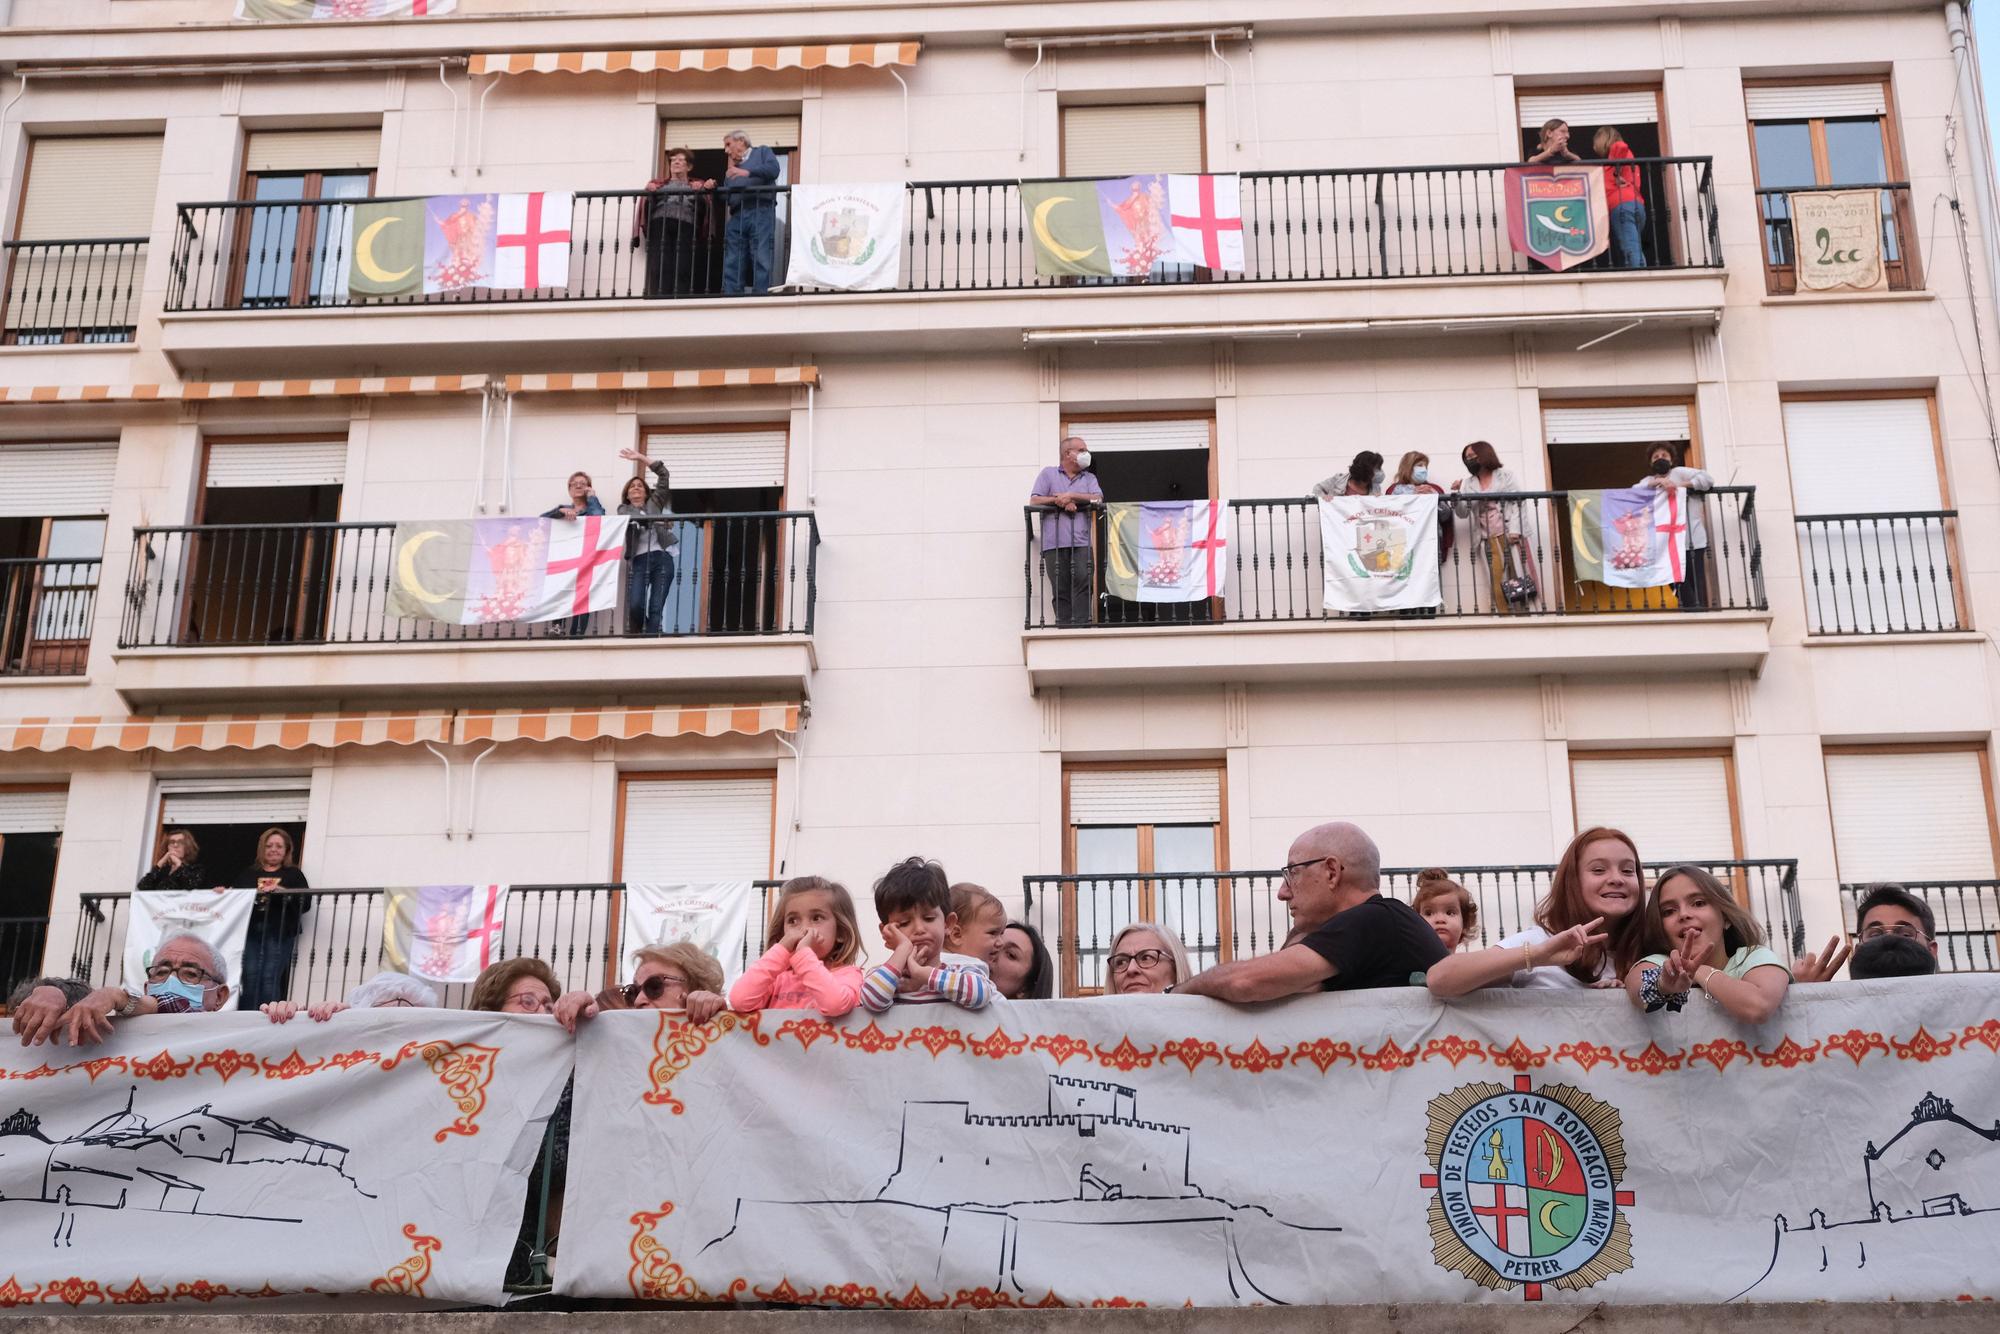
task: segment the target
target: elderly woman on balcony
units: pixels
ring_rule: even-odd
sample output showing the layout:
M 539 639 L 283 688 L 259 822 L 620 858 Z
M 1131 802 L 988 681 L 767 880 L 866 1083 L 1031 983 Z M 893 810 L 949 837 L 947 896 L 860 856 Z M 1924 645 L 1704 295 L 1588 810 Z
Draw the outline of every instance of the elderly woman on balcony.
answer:
M 1106 993 L 1112 995 L 1161 994 L 1188 980 L 1193 971 L 1184 945 L 1175 934 L 1157 923 L 1139 921 L 1128 924 L 1114 936 L 1106 962 Z
M 594 996 L 582 990 L 568 992 L 558 1000 L 553 1014 L 573 1034 L 579 1022 L 589 1020 L 604 1010 L 646 1009 L 683 1012 L 692 1023 L 707 1023 L 728 1006 L 722 993 L 724 971 L 714 956 L 685 940 L 664 946 L 644 946 L 635 951 L 635 980 L 622 986 L 608 987 Z
M 305 893 L 310 884 L 296 864 L 296 844 L 290 832 L 275 826 L 259 835 L 257 860 L 237 874 L 230 887 L 258 890 L 248 930 L 242 964 L 241 1009 L 260 1009 L 268 1002 L 282 1000 L 289 989 L 290 974 L 303 917 L 311 905 Z

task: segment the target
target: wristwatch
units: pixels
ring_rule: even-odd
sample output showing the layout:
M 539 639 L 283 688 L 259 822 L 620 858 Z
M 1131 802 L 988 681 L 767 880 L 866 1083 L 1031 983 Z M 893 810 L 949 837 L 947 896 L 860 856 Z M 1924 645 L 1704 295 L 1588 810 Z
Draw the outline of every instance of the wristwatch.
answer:
M 138 1011 L 140 1000 L 140 995 L 127 991 L 125 1001 L 116 1009 L 108 1012 L 106 1018 L 122 1018 L 134 1016 Z

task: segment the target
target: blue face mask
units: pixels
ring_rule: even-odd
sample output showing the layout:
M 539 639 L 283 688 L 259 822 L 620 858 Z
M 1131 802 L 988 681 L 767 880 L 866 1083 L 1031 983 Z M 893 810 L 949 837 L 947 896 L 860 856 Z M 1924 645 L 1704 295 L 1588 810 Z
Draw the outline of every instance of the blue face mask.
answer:
M 176 996 L 186 1000 L 192 1009 L 199 1011 L 205 1008 L 205 988 L 201 985 L 190 985 L 174 975 L 148 984 L 147 993 L 158 1000 Z
M 1428 470 L 1426 465 L 1418 465 L 1413 468 L 1411 474 L 1413 482 L 1420 483 L 1426 483 L 1428 476 Z

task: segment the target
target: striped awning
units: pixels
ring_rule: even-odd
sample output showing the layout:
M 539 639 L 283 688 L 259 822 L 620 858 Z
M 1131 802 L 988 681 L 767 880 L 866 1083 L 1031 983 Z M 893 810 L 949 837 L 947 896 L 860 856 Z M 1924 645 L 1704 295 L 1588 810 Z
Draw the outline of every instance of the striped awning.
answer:
M 246 715 L 29 718 L 0 721 L 0 752 L 25 751 L 104 750 L 131 752 L 146 750 L 296 749 L 347 745 L 412 744 L 447 741 L 453 716 L 450 710 L 408 710 L 371 713 L 301 713 Z
M 756 368 L 576 373 L 517 374 L 505 376 L 504 384 L 510 393 L 565 392 L 602 392 L 774 386 L 817 385 L 820 380 L 815 366 L 785 366 Z
M 797 732 L 802 708 L 797 702 L 774 704 L 682 706 L 612 706 L 573 708 L 467 709 L 458 711 L 452 739 L 454 743 L 563 740 L 628 739 L 642 737 L 753 735 L 774 731 Z
M 500 53 L 475 53 L 469 58 L 470 75 L 622 73 L 627 72 L 700 72 L 872 67 L 915 64 L 922 43 L 916 41 L 654 50 L 613 50 Z
M 539 374 L 363 377 L 317 379 L 0 387 L 0 405 L 99 404 L 362 397 L 474 393 L 496 383 L 515 393 L 596 392 L 814 385 L 820 383 L 816 366 L 805 366 Z

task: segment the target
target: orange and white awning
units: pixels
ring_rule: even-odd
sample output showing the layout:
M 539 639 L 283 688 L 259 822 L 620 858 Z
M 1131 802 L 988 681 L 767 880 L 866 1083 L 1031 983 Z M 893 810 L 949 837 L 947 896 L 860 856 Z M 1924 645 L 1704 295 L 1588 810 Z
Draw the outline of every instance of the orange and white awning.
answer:
M 509 393 L 572 392 L 608 392 L 777 386 L 816 385 L 820 382 L 816 367 L 807 365 L 756 368 L 575 373 L 508 374 L 503 381 Z
M 450 710 L 407 710 L 370 713 L 299 713 L 248 715 L 28 718 L 0 721 L 0 752 L 87 750 L 133 752 L 148 750 L 296 749 L 347 745 L 412 744 L 448 741 L 453 715 Z
M 775 731 L 797 732 L 802 706 L 796 702 L 775 704 L 684 706 L 614 706 L 574 708 L 460 709 L 453 730 L 453 743 L 617 739 L 689 736 L 716 737 L 731 734 L 754 735 Z
M 209 402 L 352 397 L 429 396 L 479 392 L 497 383 L 511 393 L 602 392 L 816 385 L 820 382 L 816 366 L 789 366 L 546 374 L 406 376 L 89 385 L 0 386 L 0 405 L 116 404 L 162 402 Z
M 616 50 L 507 53 L 477 53 L 470 56 L 469 73 L 475 75 L 702 72 L 872 67 L 915 64 L 922 43 L 915 41 L 653 50 Z

